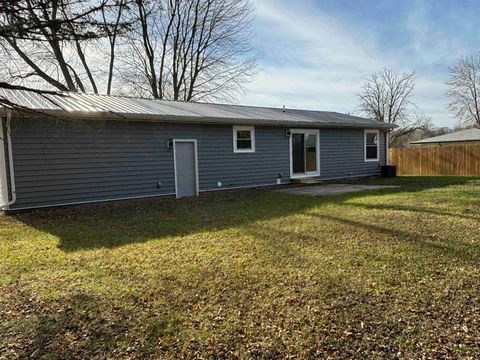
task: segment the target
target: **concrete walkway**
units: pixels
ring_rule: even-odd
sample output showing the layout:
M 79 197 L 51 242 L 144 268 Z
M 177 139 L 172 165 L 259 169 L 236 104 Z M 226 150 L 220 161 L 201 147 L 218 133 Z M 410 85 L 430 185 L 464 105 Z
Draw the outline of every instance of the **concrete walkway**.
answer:
M 375 185 L 368 185 L 346 184 L 327 184 L 327 185 L 296 187 L 289 188 L 278 190 L 277 191 L 289 194 L 296 195 L 323 196 L 321 195 L 333 195 L 370 190 L 384 189 L 393 188 L 399 188 L 399 186 Z

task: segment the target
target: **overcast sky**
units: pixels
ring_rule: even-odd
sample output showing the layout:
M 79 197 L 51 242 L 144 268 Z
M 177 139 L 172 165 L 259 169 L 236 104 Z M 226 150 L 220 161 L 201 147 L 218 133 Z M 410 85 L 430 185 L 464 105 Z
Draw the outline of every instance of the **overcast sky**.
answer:
M 348 112 L 358 111 L 356 96 L 365 78 L 375 71 L 387 66 L 399 71 L 416 71 L 417 84 L 414 96 L 420 111 L 430 115 L 436 126 L 453 126 L 457 122 L 448 114 L 444 83 L 448 76 L 448 68 L 458 56 L 472 54 L 480 49 L 480 32 L 478 22 L 480 11 L 480 1 L 476 0 L 380 0 L 255 0 L 254 47 L 261 57 L 259 72 L 254 81 L 247 86 L 247 92 L 239 101 L 243 104 L 299 108 Z

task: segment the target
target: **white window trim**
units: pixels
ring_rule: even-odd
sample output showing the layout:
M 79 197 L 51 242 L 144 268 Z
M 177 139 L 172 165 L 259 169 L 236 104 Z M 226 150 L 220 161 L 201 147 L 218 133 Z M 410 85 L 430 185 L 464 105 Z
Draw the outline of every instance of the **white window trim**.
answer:
M 236 153 L 254 153 L 255 151 L 255 127 L 253 126 L 233 126 L 233 152 Z M 249 149 L 238 149 L 237 146 L 237 131 L 250 131 L 251 135 L 251 148 Z
M 364 130 L 364 162 L 378 162 L 379 160 L 379 149 L 380 141 L 379 130 Z M 377 149 L 377 157 L 374 159 L 367 159 L 367 134 L 372 134 L 372 133 L 377 135 L 377 145 L 376 143 Z
M 320 176 L 320 131 L 317 129 L 290 129 L 289 145 L 290 169 L 290 179 L 299 179 L 304 178 L 315 177 Z M 293 167 L 292 144 L 292 135 L 295 133 L 301 133 L 305 135 L 308 134 L 316 134 L 317 147 L 316 160 L 316 165 L 317 172 L 308 172 L 300 174 L 293 172 Z

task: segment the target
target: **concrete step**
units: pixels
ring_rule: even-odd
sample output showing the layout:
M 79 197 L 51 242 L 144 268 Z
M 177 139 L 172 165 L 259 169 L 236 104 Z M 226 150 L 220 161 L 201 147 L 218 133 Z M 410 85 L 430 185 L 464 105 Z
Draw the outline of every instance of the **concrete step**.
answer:
M 315 178 L 302 178 L 300 179 L 291 179 L 291 181 L 290 182 L 295 184 L 320 184 L 324 183 L 322 181 Z

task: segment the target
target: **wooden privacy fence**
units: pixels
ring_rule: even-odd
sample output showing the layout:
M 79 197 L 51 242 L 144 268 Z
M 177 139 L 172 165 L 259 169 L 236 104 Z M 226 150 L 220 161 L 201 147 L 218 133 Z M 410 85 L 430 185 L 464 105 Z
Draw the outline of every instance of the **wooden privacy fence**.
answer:
M 445 146 L 405 148 L 393 148 L 389 149 L 389 161 L 391 165 L 397 165 L 397 175 L 416 175 L 420 176 L 437 175 L 453 175 L 480 176 L 480 145 L 443 145 Z

